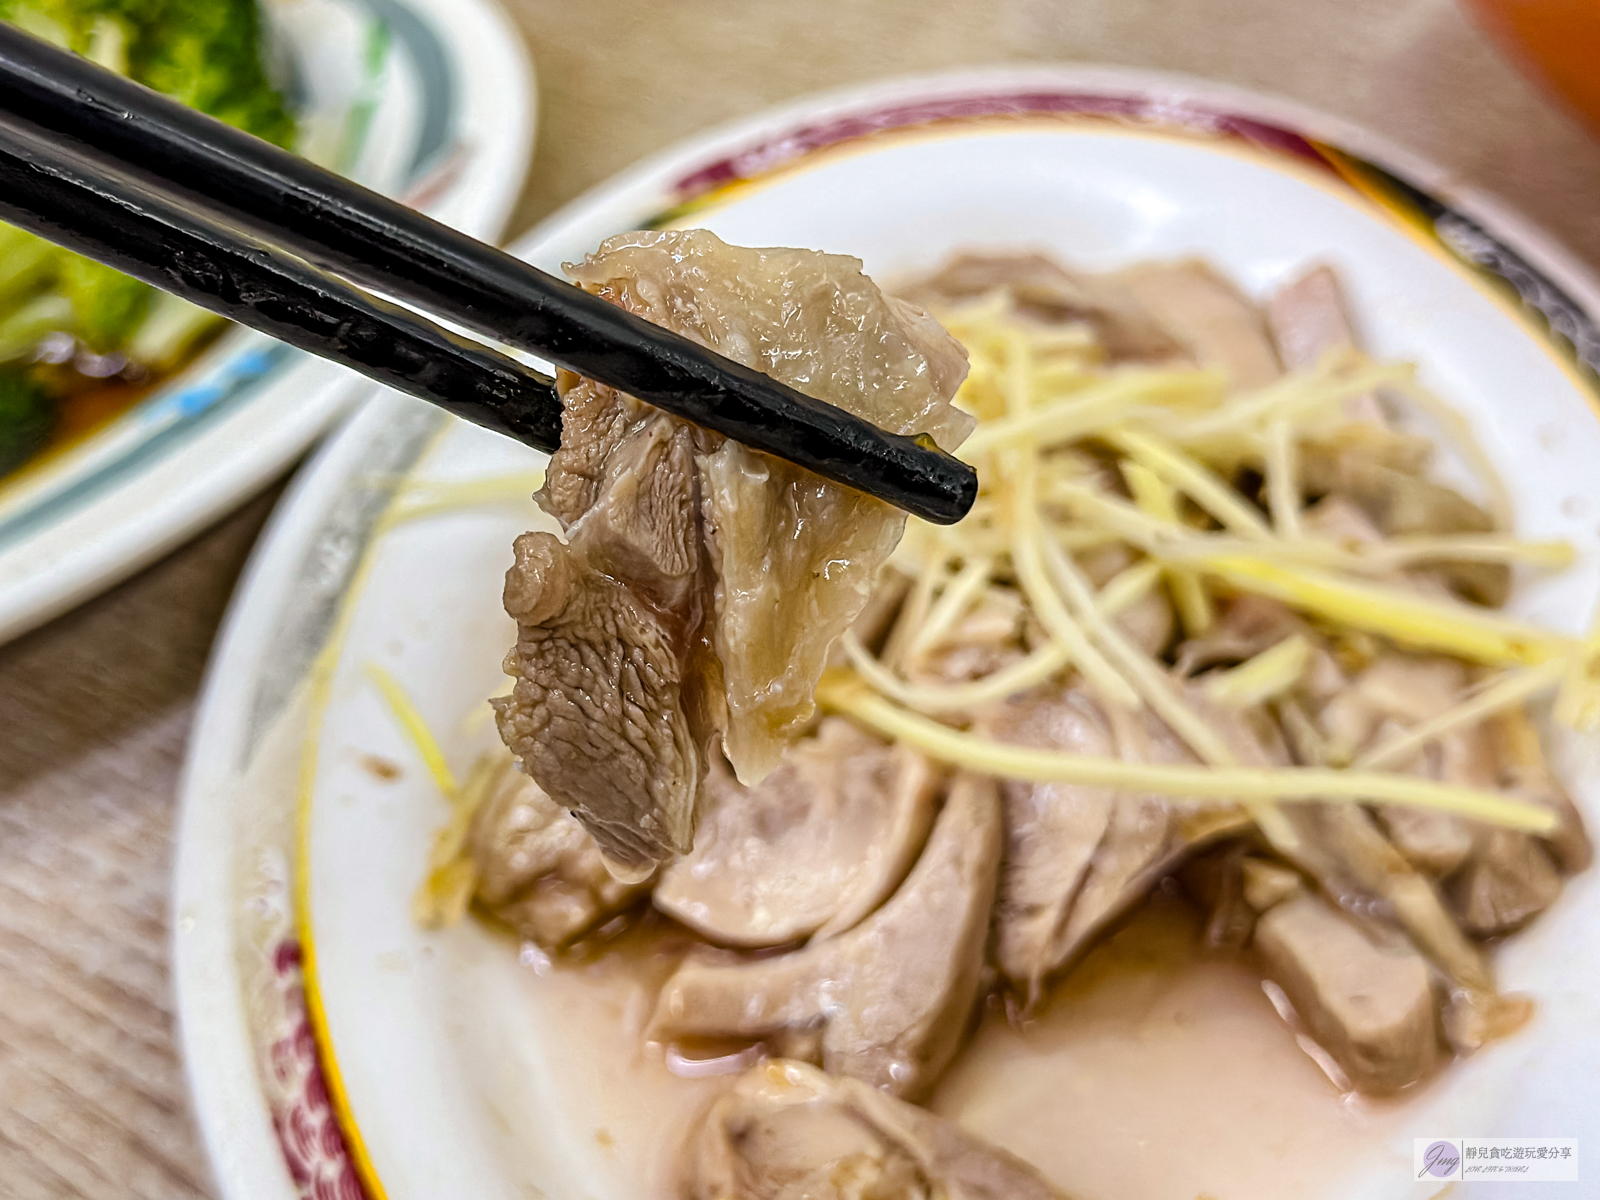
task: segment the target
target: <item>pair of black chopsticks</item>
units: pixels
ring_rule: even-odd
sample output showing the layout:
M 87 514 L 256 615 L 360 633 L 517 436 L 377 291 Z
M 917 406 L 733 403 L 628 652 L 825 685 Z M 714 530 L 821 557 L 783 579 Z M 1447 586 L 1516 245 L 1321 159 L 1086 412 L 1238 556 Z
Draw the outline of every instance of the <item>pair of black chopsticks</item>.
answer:
M 941 524 L 960 519 L 976 497 L 972 468 L 914 438 L 895 435 L 707 350 L 399 204 L 0 22 L 0 218 L 239 322 L 543 450 L 559 444 L 560 406 L 549 377 L 362 289 L 372 289 L 637 397 L 653 405 Z

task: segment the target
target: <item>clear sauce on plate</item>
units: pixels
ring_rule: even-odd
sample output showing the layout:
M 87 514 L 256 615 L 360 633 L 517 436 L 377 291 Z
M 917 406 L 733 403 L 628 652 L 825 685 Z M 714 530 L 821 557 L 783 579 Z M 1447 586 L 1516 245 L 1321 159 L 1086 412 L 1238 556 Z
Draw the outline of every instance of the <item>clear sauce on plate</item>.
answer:
M 1273 1008 L 1256 973 L 1238 955 L 1210 956 L 1201 947 L 1198 916 L 1187 904 L 1159 892 L 1120 931 L 1098 945 L 1054 991 L 1042 1011 L 1021 1025 L 1008 1020 L 1002 1005 L 991 1004 L 975 1036 L 942 1081 L 931 1108 L 1024 1158 L 1079 1200 L 1272 1200 L 1313 1194 L 1380 1144 L 1407 1105 L 1341 1095 Z
M 1201 949 L 1198 917 L 1185 901 L 1158 892 L 1121 930 L 1094 949 L 1027 1022 L 1012 1022 L 1000 1002 L 990 1002 L 977 1030 L 938 1088 L 929 1107 L 1032 1163 L 1077 1200 L 1270 1200 L 1312 1194 L 1382 1145 L 1409 1104 L 1342 1095 L 1299 1045 L 1264 993 L 1259 977 L 1239 956 L 1214 956 Z M 551 963 L 536 951 L 524 952 L 531 999 L 561 1026 L 546 1041 L 546 1067 L 557 1076 L 572 1138 L 587 1142 L 598 1195 L 674 1198 L 679 1148 L 708 1103 L 752 1056 L 735 1045 L 672 1049 L 642 1044 L 655 993 L 688 941 L 653 919 L 589 961 Z

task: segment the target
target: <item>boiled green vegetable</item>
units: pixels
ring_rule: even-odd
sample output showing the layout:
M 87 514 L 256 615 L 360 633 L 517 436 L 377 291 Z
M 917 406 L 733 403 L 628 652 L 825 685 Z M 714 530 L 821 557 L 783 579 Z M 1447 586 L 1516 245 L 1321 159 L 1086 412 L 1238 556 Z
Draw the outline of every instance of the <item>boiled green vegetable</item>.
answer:
M 23 372 L 11 370 L 0 371 L 0 473 L 10 471 L 31 457 L 46 441 L 55 423 L 57 409 L 45 389 Z
M 255 0 L 0 0 L 0 18 L 273 143 L 290 146 L 296 125 L 266 69 L 264 26 Z M 9 372 L 35 357 L 46 337 L 68 335 L 97 356 L 119 353 L 149 373 L 171 371 L 219 319 L 122 274 L 17 229 L 0 224 L 0 372 Z M 25 376 L 0 373 L 0 473 L 22 461 L 49 428 L 53 404 L 49 396 Z

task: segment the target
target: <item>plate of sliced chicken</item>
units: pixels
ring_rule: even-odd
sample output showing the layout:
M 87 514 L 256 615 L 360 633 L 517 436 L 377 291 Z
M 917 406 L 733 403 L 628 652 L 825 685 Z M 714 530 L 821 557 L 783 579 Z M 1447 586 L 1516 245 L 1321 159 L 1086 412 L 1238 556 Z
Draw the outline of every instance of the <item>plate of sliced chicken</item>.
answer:
M 641 166 L 552 218 L 517 251 L 595 294 L 897 432 L 925 435 L 978 468 L 979 500 L 959 524 L 928 525 L 575 376 L 562 375 L 563 445 L 548 459 L 394 395 L 367 408 L 296 484 L 248 574 L 214 663 L 186 774 L 176 907 L 178 992 L 196 1105 L 226 1196 L 681 1198 L 687 1200 L 1417 1196 L 1416 1141 L 1600 1134 L 1600 909 L 1589 841 L 1600 793 L 1599 500 L 1592 285 L 1536 233 L 1470 197 L 1437 198 L 1435 175 L 1363 133 L 1278 103 L 1168 77 L 1064 69 L 952 75 L 824 97 L 725 129 Z

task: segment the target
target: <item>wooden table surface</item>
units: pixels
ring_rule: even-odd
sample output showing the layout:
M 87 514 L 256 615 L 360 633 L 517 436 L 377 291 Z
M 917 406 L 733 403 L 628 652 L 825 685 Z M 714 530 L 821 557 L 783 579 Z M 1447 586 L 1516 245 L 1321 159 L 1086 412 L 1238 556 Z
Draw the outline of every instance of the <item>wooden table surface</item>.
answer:
M 1450 0 L 672 0 L 507 0 L 538 64 L 541 113 L 534 168 L 514 221 L 513 234 L 633 160 L 701 128 L 810 91 L 897 73 L 1006 61 L 1110 63 L 1182 71 L 1281 94 L 1373 127 L 1517 207 L 1600 269 L 1600 145 L 1508 67 Z M 174 1050 L 167 952 L 173 798 L 195 695 L 229 592 L 279 489 L 273 488 L 158 565 L 99 599 L 0 650 L 0 1197 L 208 1197 L 209 1175 L 189 1115 L 181 1065 Z

